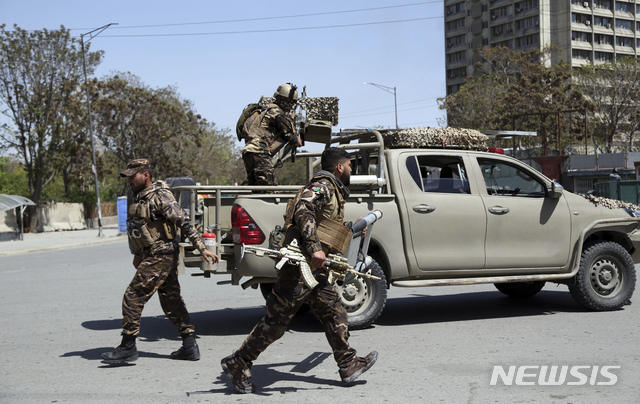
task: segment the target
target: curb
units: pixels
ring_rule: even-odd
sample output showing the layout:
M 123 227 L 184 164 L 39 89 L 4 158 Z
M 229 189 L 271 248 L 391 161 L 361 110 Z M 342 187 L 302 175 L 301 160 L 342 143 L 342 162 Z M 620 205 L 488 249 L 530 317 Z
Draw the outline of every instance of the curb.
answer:
M 72 242 L 65 244 L 31 247 L 26 247 L 14 250 L 0 251 L 0 257 L 14 255 L 59 250 L 80 247 L 93 245 L 127 241 L 127 237 L 115 236 L 91 239 Z

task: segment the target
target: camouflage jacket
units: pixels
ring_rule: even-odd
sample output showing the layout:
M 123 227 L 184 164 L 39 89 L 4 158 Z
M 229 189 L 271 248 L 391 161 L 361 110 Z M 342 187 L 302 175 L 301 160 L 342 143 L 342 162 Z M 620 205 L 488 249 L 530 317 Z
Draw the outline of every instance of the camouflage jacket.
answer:
M 299 230 L 302 245 L 309 254 L 319 251 L 323 249 L 316 231 L 317 224 L 324 219 L 331 219 L 341 221 L 344 219 L 344 200 L 349 194 L 349 190 L 332 174 L 326 171 L 319 171 L 304 188 L 293 208 L 293 225 Z
M 276 139 L 280 139 L 285 142 L 288 141 L 295 132 L 293 117 L 286 113 L 275 104 L 267 104 L 264 111 L 257 116 L 256 119 L 248 118 L 245 124 L 245 130 L 250 138 L 242 150 L 243 154 L 247 152 L 258 153 L 275 148 L 273 144 Z
M 179 240 L 175 239 L 176 227 L 180 229 L 182 235 L 187 237 L 191 242 L 193 246 L 201 252 L 206 248 L 198 232 L 192 224 L 189 217 L 177 202 L 167 183 L 163 181 L 156 181 L 152 186 L 145 189 L 134 195 L 134 204 L 143 200 L 148 208 L 148 215 L 150 222 L 161 221 L 170 232 L 172 232 L 174 237 L 170 237 L 163 233 L 159 239 L 144 254 L 168 254 L 177 253 L 179 246 Z

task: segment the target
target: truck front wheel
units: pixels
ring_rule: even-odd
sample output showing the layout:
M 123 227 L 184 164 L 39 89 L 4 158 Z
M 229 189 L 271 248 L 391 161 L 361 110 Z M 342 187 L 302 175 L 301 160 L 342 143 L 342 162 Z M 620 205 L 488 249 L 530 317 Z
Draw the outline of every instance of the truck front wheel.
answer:
M 609 241 L 596 241 L 585 246 L 582 252 L 579 271 L 575 276 L 573 284 L 569 284 L 569 289 L 574 299 L 587 308 L 598 311 L 618 310 L 624 305 L 629 303 L 635 288 L 636 276 L 634 263 L 629 253 L 617 243 Z
M 349 329 L 361 329 L 366 328 L 376 321 L 382 312 L 386 303 L 387 294 L 386 279 L 383 270 L 374 259 L 371 264 L 367 269 L 373 275 L 380 278 L 380 281 L 358 276 L 346 283 L 337 282 L 335 285 L 337 293 L 340 295 L 342 303 L 346 310 L 348 315 Z

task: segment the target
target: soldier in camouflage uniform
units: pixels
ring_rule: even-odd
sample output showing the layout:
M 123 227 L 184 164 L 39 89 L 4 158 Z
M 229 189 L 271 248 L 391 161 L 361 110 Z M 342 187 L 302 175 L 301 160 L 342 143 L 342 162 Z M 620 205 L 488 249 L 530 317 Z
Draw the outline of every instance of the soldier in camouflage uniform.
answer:
M 134 202 L 129 208 L 127 227 L 130 247 L 134 256 L 133 262 L 136 272 L 123 297 L 123 327 L 121 344 L 112 351 L 102 354 L 103 359 L 110 363 L 128 362 L 137 360 L 138 356 L 135 340 L 140 331 L 141 314 L 146 302 L 158 291 L 161 307 L 170 321 L 178 328 L 183 341 L 182 348 L 170 354 L 172 359 L 191 360 L 200 360 L 200 352 L 195 340 L 194 329 L 180 292 L 177 271 L 179 247 L 176 232 L 178 227 L 200 252 L 203 258 L 211 263 L 218 262 L 218 256 L 207 250 L 197 231 L 192 225 L 188 216 L 176 201 L 166 182 L 160 180 L 152 184 L 150 163 L 147 159 L 136 159 L 128 163 L 127 169 L 119 174 L 123 177 L 127 177 L 129 185 L 134 194 Z
M 278 87 L 274 95 L 275 103 L 266 105 L 260 113 L 255 113 L 247 119 L 243 127 L 246 144 L 242 150 L 242 154 L 247 177 L 248 185 L 277 185 L 274 175 L 274 166 L 271 158 L 288 142 L 292 142 L 297 146 L 301 146 L 301 140 L 296 133 L 292 115 L 292 110 L 296 103 L 298 94 L 295 86 L 289 82 Z
M 252 393 L 255 387 L 249 381 L 251 364 L 269 345 L 281 337 L 285 332 L 288 324 L 303 303 L 309 304 L 321 320 L 339 370 L 343 383 L 349 384 L 374 364 L 378 354 L 374 351 L 365 357 L 358 357 L 355 350 L 349 346 L 347 315 L 333 284 L 328 282 L 328 271 L 324 267 L 327 251 L 327 247 L 321 243 L 316 231 L 317 225 L 326 219 L 342 221 L 344 217 L 344 198 L 350 193 L 346 186 L 350 183 L 351 164 L 348 153 L 342 149 L 330 148 L 324 151 L 322 157 L 322 168 L 299 194 L 293 204 L 293 213 L 290 224 L 285 222 L 286 233 L 285 242 L 297 238 L 302 250 L 308 254 L 308 260 L 318 284 L 311 291 L 302 278 L 299 265 L 285 264 L 278 273 L 278 278 L 266 302 L 266 314 L 253 329 L 240 348 L 221 362 L 222 368 L 231 379 L 237 391 L 241 393 Z

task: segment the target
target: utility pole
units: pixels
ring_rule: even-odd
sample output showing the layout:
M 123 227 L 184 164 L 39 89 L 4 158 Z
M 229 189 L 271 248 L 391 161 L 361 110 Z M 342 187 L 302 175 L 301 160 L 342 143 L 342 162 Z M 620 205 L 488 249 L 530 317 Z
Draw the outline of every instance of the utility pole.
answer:
M 98 224 L 99 230 L 98 237 L 104 237 L 102 226 L 99 187 L 95 151 L 95 145 L 93 131 L 91 111 L 90 93 L 89 92 L 86 65 L 85 46 L 84 35 L 89 36 L 88 42 L 110 26 L 113 25 L 117 25 L 117 23 L 111 23 L 81 35 L 81 42 L 82 58 L 86 92 L 89 124 L 89 133 L 91 141 L 92 157 L 92 170 L 94 174 L 95 189 L 97 205 Z
M 374 83 L 368 82 L 364 82 L 363 85 L 372 85 L 394 95 L 395 117 L 395 121 L 396 129 L 399 129 L 398 123 L 397 108 L 397 106 L 396 87 L 390 87 Z

